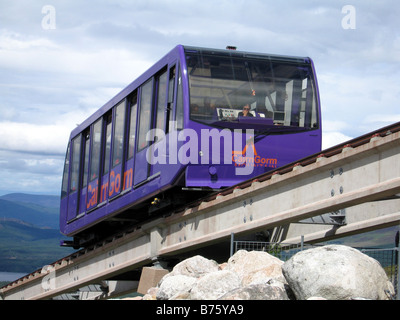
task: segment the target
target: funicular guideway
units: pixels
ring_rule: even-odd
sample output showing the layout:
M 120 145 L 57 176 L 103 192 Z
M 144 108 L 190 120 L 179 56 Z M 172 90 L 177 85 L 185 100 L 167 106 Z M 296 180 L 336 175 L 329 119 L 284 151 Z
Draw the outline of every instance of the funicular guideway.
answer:
M 348 224 L 341 226 L 324 226 L 325 230 L 312 234 L 312 241 L 324 240 L 345 235 L 399 224 L 400 218 L 399 205 L 393 205 L 393 201 L 398 202 L 400 191 L 400 123 L 393 125 L 317 154 L 239 184 L 178 212 L 143 225 L 138 229 L 114 239 L 80 251 L 53 264 L 51 273 L 33 273 L 0 290 L 3 299 L 42 299 L 49 298 L 109 279 L 119 274 L 151 264 L 155 260 L 191 251 L 198 247 L 206 246 L 210 243 L 224 240 L 233 233 L 238 235 L 293 224 L 307 218 L 342 209 L 349 208 L 346 218 Z M 377 203 L 383 208 L 387 206 L 388 210 L 366 210 L 363 215 L 351 216 L 350 209 Z

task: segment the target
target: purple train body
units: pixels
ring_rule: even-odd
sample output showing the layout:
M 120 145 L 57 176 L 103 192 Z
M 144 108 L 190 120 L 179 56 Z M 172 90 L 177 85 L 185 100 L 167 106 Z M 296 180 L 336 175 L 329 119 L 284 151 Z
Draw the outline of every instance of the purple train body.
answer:
M 168 206 L 181 204 L 210 191 L 230 186 L 320 151 L 321 147 L 321 119 L 318 89 L 313 63 L 310 58 L 290 57 L 233 51 L 190 47 L 178 45 L 149 69 L 75 129 L 71 133 L 65 160 L 60 207 L 60 229 L 63 234 L 74 238 L 72 245 L 76 247 L 84 246 L 99 237 L 106 236 L 127 223 L 134 224 L 147 219 Z

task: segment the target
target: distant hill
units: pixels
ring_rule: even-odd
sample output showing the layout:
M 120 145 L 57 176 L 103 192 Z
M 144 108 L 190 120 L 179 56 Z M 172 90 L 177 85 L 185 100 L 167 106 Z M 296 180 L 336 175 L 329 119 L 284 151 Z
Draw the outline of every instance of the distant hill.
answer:
M 19 203 L 33 204 L 38 205 L 42 207 L 57 208 L 59 207 L 60 200 L 60 196 L 46 195 L 36 195 L 20 193 L 12 193 L 6 195 L 0 196 L 0 199 L 11 201 Z
M 28 194 L 7 194 L 9 195 L 0 196 L 0 219 L 13 218 L 27 222 L 39 227 L 45 227 L 55 229 L 59 229 L 59 197 L 55 196 L 30 195 Z
M 42 229 L 28 223 L 14 219 L 4 219 L 0 221 L 0 271 L 9 272 L 15 272 L 30 273 L 67 255 L 73 251 L 59 246 L 60 240 L 64 238 L 57 229 Z
M 17 193 L 2 196 L 0 196 L 0 271 L 7 272 L 17 272 L 28 273 L 33 271 L 57 260 L 71 253 L 73 249 L 69 249 L 59 246 L 60 240 L 67 239 L 59 231 L 59 196 L 34 195 Z

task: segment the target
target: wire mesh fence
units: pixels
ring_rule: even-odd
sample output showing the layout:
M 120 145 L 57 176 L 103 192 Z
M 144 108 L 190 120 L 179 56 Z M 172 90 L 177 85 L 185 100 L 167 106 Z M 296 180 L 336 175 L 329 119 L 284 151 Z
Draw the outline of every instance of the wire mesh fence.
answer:
M 385 248 L 381 249 L 377 248 L 355 248 L 378 261 L 384 269 L 389 279 L 392 283 L 394 287 L 396 294 L 398 300 L 400 300 L 399 295 L 399 284 L 400 278 L 399 271 L 400 273 L 399 266 L 399 247 L 392 248 Z
M 283 261 L 287 261 L 288 260 L 299 251 L 310 249 L 322 245 L 312 245 L 301 242 L 296 244 L 290 243 L 276 243 L 257 241 L 235 241 L 232 236 L 231 243 L 231 255 L 240 250 L 253 251 L 264 251 L 278 258 Z M 400 280 L 399 259 L 399 247 L 395 247 L 391 248 L 355 248 L 378 261 L 384 269 L 395 290 L 395 296 L 397 300 L 400 300 L 399 285 Z

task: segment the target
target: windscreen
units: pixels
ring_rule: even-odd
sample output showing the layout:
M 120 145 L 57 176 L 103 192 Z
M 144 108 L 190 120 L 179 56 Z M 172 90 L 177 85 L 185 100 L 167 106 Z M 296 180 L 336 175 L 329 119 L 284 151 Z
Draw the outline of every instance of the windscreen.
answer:
M 199 122 L 214 126 L 232 128 L 252 128 L 262 130 L 266 128 L 279 127 L 286 130 L 295 130 L 319 128 L 315 86 L 311 64 L 298 59 L 273 58 L 268 56 L 255 57 L 243 55 L 208 53 L 204 51 L 188 50 L 186 56 L 189 79 L 190 97 L 190 119 Z

